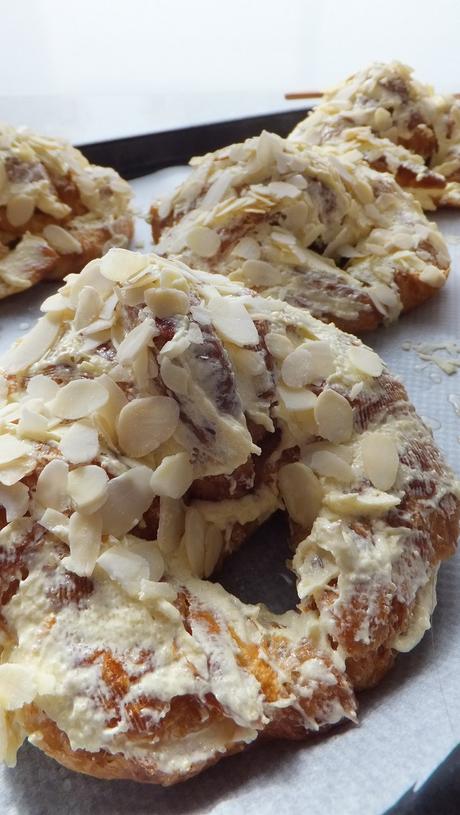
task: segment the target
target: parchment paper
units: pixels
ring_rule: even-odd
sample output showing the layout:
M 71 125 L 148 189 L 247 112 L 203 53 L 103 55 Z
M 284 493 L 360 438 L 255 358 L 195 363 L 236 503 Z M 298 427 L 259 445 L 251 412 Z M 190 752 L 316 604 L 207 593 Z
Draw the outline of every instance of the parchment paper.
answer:
M 99 781 L 67 771 L 29 744 L 20 749 L 17 768 L 0 770 L 0 812 L 4 815 L 183 815 L 286 815 L 379 815 L 413 785 L 420 785 L 460 740 L 460 560 L 458 556 L 442 566 L 438 583 L 438 603 L 431 630 L 412 653 L 400 656 L 394 669 L 378 688 L 360 696 L 360 725 L 343 727 L 303 743 L 261 743 L 236 757 L 228 758 L 195 779 L 170 789 L 132 783 Z M 453 468 L 460 470 L 460 417 L 455 410 L 455 398 L 460 406 L 460 372 L 448 376 L 431 363 L 422 362 L 414 350 L 403 350 L 402 343 L 433 343 L 460 339 L 459 309 L 460 297 L 460 214 L 444 213 L 436 217 L 448 239 L 454 268 L 446 287 L 433 300 L 390 327 L 368 336 L 366 341 L 382 355 L 394 373 L 400 374 L 418 411 L 433 428 L 435 437 Z M 283 524 L 277 519 L 226 567 L 223 583 L 231 590 L 238 590 L 242 599 L 270 601 L 275 611 L 292 597 L 292 583 L 282 563 L 287 551 L 279 548 L 279 537 L 283 535 Z M 38 313 L 39 304 L 56 286 L 44 285 L 0 304 L 0 352 L 31 326 Z M 186 168 L 170 168 L 134 182 L 140 210 L 146 209 L 153 198 L 170 190 L 185 176 Z M 149 230 L 140 223 L 136 240 L 145 242 L 140 251 L 150 250 Z M 272 551 L 275 562 L 270 579 L 264 579 Z M 258 554 L 251 562 L 251 547 Z

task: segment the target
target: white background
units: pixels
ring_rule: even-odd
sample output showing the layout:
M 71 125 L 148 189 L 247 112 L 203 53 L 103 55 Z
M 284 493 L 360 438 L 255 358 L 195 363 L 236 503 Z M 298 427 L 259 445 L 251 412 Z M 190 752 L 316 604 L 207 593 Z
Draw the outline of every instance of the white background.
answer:
M 309 0 L 99 0 L 23 0 L 11 3 L 1 0 L 0 118 L 68 136 L 76 142 L 88 141 L 285 108 L 284 91 L 325 88 L 373 60 L 400 59 L 414 66 L 419 77 L 443 90 L 460 91 L 460 49 L 458 45 L 460 10 L 459 0 Z

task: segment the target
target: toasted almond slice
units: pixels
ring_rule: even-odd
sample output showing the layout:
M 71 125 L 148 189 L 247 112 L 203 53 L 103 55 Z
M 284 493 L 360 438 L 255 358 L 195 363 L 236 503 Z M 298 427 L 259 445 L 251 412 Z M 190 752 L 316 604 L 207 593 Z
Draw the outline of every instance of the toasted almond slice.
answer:
M 158 544 L 162 552 L 168 554 L 172 552 L 177 548 L 184 533 L 185 515 L 183 505 L 181 501 L 165 497 L 160 497 L 160 506 L 159 523 L 157 535 Z
M 19 436 L 37 441 L 45 441 L 49 438 L 48 425 L 48 419 L 36 411 L 32 410 L 26 403 L 21 407 L 21 416 L 17 426 L 17 431 Z
M 64 431 L 60 444 L 62 454 L 66 460 L 73 464 L 83 464 L 91 461 L 96 458 L 99 452 L 99 439 L 97 430 L 93 427 L 82 422 L 76 422 Z
M 323 490 L 317 477 L 309 467 L 300 462 L 293 462 L 283 466 L 279 472 L 278 479 L 279 489 L 289 515 L 293 521 L 308 531 L 310 531 L 320 510 L 323 498 Z
M 205 559 L 205 543 L 206 525 L 202 515 L 196 508 L 192 507 L 186 510 L 185 520 L 184 543 L 188 561 L 193 575 L 198 577 L 202 577 L 204 573 Z
M 400 503 L 400 498 L 375 489 L 371 489 L 361 493 L 344 493 L 336 491 L 331 491 L 326 494 L 324 501 L 327 506 L 333 511 L 339 515 L 347 514 L 351 516 L 357 516 L 362 515 L 370 517 L 380 517 Z
M 380 376 L 383 370 L 383 362 L 375 352 L 364 346 L 352 346 L 348 353 L 349 358 L 353 366 L 362 373 L 374 377 Z
M 376 488 L 383 491 L 390 490 L 393 486 L 398 472 L 399 464 L 399 456 L 395 440 L 390 434 L 376 431 L 365 434 L 361 440 L 361 448 L 363 460 L 363 466 L 365 474 Z
M 68 528 L 70 556 L 63 558 L 62 564 L 69 570 L 80 576 L 91 576 L 95 566 L 100 551 L 102 527 L 102 520 L 99 513 L 95 513 L 91 515 L 82 515 L 75 511 L 70 518 Z
M 191 485 L 193 480 L 193 469 L 188 456 L 184 451 L 171 456 L 166 456 L 154 472 L 151 478 L 150 484 L 155 495 L 163 496 L 175 499 L 181 498 Z
M 127 403 L 126 395 L 113 379 L 106 374 L 102 374 L 97 380 L 106 390 L 108 394 L 108 401 L 98 410 L 96 420 L 98 425 L 105 434 L 109 436 L 112 444 L 116 444 L 116 424 L 120 413 L 122 409 Z
M 18 518 L 23 517 L 28 508 L 29 502 L 29 491 L 27 486 L 21 483 L 17 483 L 11 486 L 0 486 L 0 505 L 4 507 L 6 511 L 6 518 L 8 524 Z
M 219 250 L 221 243 L 219 236 L 214 230 L 204 226 L 195 226 L 187 233 L 186 241 L 189 248 L 198 255 L 205 258 L 212 257 Z
M 70 318 L 74 311 L 71 301 L 60 293 L 58 292 L 52 295 L 51 295 L 43 301 L 40 307 L 40 311 L 46 314 L 50 314 L 61 319 L 61 320 L 68 316 Z
M 172 604 L 177 596 L 177 591 L 169 584 L 165 582 L 160 582 L 149 580 L 141 579 L 140 586 L 139 599 L 146 604 L 155 603 L 160 600 L 165 600 Z
M 68 543 L 69 533 L 68 534 L 69 521 L 68 517 L 64 514 L 52 508 L 47 508 L 40 518 L 39 522 L 42 526 L 61 540 L 66 543 Z
M 5 710 L 13 710 L 21 708 L 25 704 L 32 702 L 37 693 L 37 684 L 34 672 L 29 665 L 25 666 L 12 663 L 5 663 L 0 666 L 0 705 Z
M 93 414 L 107 402 L 109 397 L 108 393 L 101 383 L 95 380 L 87 379 L 75 379 L 62 387 L 54 399 L 49 405 L 50 412 L 62 419 L 75 420 Z
M 284 359 L 281 369 L 281 374 L 284 381 L 287 386 L 295 388 L 300 388 L 312 383 L 324 380 L 335 371 L 335 365 L 330 347 L 326 342 L 320 341 L 305 342 L 305 343 L 293 351 Z
M 265 261 L 249 259 L 244 262 L 241 268 L 241 273 L 249 286 L 262 287 L 275 285 L 279 282 L 280 274 L 272 264 Z
M 112 580 L 118 583 L 126 591 L 133 596 L 137 596 L 141 589 L 141 580 L 149 580 L 149 565 L 145 558 L 130 551 L 127 547 L 120 544 L 116 544 L 102 553 L 97 559 L 97 563 L 108 575 Z
M 117 351 L 117 358 L 120 364 L 132 363 L 139 352 L 148 346 L 152 339 L 158 332 L 152 320 L 148 319 L 140 323 L 126 335 L 120 344 Z
M 285 406 L 288 411 L 299 412 L 311 410 L 315 408 L 317 401 L 317 396 L 311 391 L 305 388 L 297 390 L 291 389 L 279 384 L 278 387 L 278 392 Z
M 341 443 L 349 440 L 353 431 L 353 410 L 347 399 L 331 388 L 327 388 L 320 393 L 315 408 L 315 417 L 318 424 L 319 432 L 322 437 L 334 443 Z
M 225 298 L 219 296 L 210 298 L 208 305 L 214 327 L 225 338 L 238 346 L 255 345 L 259 344 L 259 336 L 255 325 L 244 304 L 237 299 Z
M 0 434 L 0 467 L 24 456 L 28 454 L 32 451 L 31 445 L 26 442 L 16 438 L 17 437 L 9 434 Z
M 24 194 L 18 194 L 10 197 L 6 205 L 6 216 L 9 223 L 14 227 L 20 227 L 29 221 L 33 214 L 35 207 L 35 201 L 31 196 Z
M 16 374 L 26 370 L 28 367 L 41 358 L 55 341 L 60 331 L 60 325 L 51 321 L 46 315 L 38 320 L 36 324 L 28 334 L 3 356 L 1 363 L 7 373 Z
M 94 287 L 90 286 L 85 286 L 80 292 L 78 298 L 78 303 L 73 322 L 74 329 L 77 331 L 93 323 L 99 315 L 102 308 L 102 300 L 100 295 Z
M 131 535 L 127 535 L 126 540 L 129 550 L 142 557 L 146 560 L 149 566 L 149 580 L 158 581 L 162 578 L 165 566 L 163 557 L 157 545 L 156 541 L 152 541 L 141 539 Z
M 144 456 L 156 449 L 174 433 L 179 421 L 179 407 L 176 401 L 170 397 L 158 396 L 134 399 L 123 408 L 120 414 L 118 424 L 118 436 L 121 449 L 128 455 L 137 458 Z
M 294 349 L 293 344 L 287 336 L 274 332 L 270 332 L 265 335 L 265 342 L 268 352 L 277 359 L 281 360 L 288 356 Z
M 147 467 L 139 466 L 131 469 L 119 476 L 110 480 L 107 486 L 107 499 L 101 510 L 103 521 L 103 532 L 119 537 L 130 531 L 141 519 L 153 500 L 153 492 L 150 486 L 151 471 Z
M 248 237 L 243 237 L 232 250 L 231 254 L 234 256 L 250 260 L 256 260 L 260 258 L 260 254 L 261 252 L 259 243 L 254 238 Z
M 186 315 L 189 309 L 189 299 L 186 293 L 180 290 L 172 288 L 152 288 L 145 291 L 145 301 L 148 306 L 156 317 L 165 318 L 175 315 Z
M 120 248 L 112 248 L 100 259 L 100 272 L 106 278 L 114 282 L 123 283 L 146 267 L 148 263 L 148 257 L 140 253 L 130 251 Z
M 60 459 L 55 459 L 46 464 L 39 476 L 37 481 L 36 492 L 36 499 L 40 505 L 46 508 L 51 508 L 60 511 L 67 506 L 67 490 L 68 468 L 67 463 Z
M 27 390 L 28 395 L 34 398 L 42 399 L 45 401 L 50 401 L 55 397 L 59 389 L 59 385 L 50 377 L 41 374 L 33 377 L 28 381 Z
M 188 390 L 190 378 L 190 374 L 183 368 L 173 363 L 168 357 L 162 358 L 160 367 L 161 377 L 165 386 L 175 393 L 186 394 Z
M 93 513 L 103 505 L 108 495 L 108 476 L 104 469 L 96 465 L 85 465 L 87 466 L 78 467 L 70 471 L 68 477 L 68 492 L 70 497 L 74 503 L 76 508 L 80 513 L 87 514 Z
M 63 255 L 76 253 L 79 254 L 82 252 L 82 245 L 69 231 L 58 225 L 54 224 L 48 224 L 43 231 L 43 236 L 53 249 Z
M 348 483 L 352 480 L 353 474 L 350 465 L 341 457 L 330 451 L 324 450 L 320 450 L 313 453 L 311 460 L 311 467 L 313 471 L 320 475 L 333 478 L 344 483 Z
M 28 456 L 17 459 L 10 463 L 0 467 L 0 483 L 6 486 L 10 486 L 18 482 L 27 475 L 34 471 L 37 465 L 37 461 L 34 457 Z
M 223 551 L 224 541 L 222 533 L 218 527 L 210 524 L 206 530 L 205 539 L 204 577 L 207 578 L 212 574 L 220 558 L 222 551 Z
M 296 198 L 300 196 L 300 191 L 298 187 L 294 185 L 287 182 L 279 181 L 275 181 L 268 184 L 268 190 L 269 194 L 274 196 L 279 199 L 286 198 Z

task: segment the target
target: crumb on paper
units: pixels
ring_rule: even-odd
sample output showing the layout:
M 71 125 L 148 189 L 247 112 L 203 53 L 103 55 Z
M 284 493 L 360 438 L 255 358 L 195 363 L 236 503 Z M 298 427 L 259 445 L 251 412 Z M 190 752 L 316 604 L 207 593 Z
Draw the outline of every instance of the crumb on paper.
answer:
M 415 343 L 411 341 L 404 341 L 401 345 L 402 350 L 407 351 L 411 350 L 415 352 L 421 361 L 436 365 L 439 369 L 449 376 L 456 373 L 460 368 L 460 343 L 454 340 L 446 340 L 433 343 Z M 435 353 L 439 351 L 445 351 L 448 355 Z

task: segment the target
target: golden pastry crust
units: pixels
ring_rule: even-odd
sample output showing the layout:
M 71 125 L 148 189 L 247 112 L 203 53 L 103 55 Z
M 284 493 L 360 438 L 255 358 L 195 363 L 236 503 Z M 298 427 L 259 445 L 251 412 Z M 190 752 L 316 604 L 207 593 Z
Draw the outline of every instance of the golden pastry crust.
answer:
M 446 244 L 435 224 L 428 222 L 417 202 L 396 183 L 392 176 L 371 169 L 351 142 L 338 148 L 304 146 L 264 132 L 261 136 L 192 161 L 193 172 L 169 199 L 153 205 L 151 210 L 152 230 L 160 255 L 181 257 L 190 266 L 224 274 L 266 295 L 310 310 L 315 317 L 353 333 L 365 332 L 397 318 L 435 294 L 447 278 L 450 262 Z
M 221 276 L 191 270 L 180 262 L 113 249 L 72 278 L 44 304 L 45 317 L 3 359 L 0 453 L 2 650 L 0 669 L 1 756 L 11 764 L 25 736 L 67 767 L 103 778 L 127 778 L 166 785 L 185 779 L 263 737 L 301 739 L 346 719 L 356 721 L 356 690 L 377 683 L 398 652 L 411 649 L 429 626 L 438 564 L 454 552 L 459 520 L 459 487 L 400 383 L 387 372 L 379 357 L 353 337 L 313 318 L 308 312 L 259 295 Z M 253 529 L 282 507 L 290 516 L 299 607 L 280 615 L 243 602 L 209 579 L 224 557 L 244 541 Z
M 439 206 L 460 207 L 460 104 L 453 96 L 436 94 L 432 87 L 415 80 L 409 67 L 398 62 L 375 63 L 354 75 L 326 93 L 321 102 L 307 118 L 296 126 L 289 138 L 299 143 L 339 145 L 345 140 L 354 145 L 374 168 L 392 172 L 399 183 L 417 197 L 424 209 L 435 209 Z
M 69 273 L 78 273 L 91 260 L 102 255 L 110 246 L 127 246 L 133 234 L 133 219 L 130 209 L 131 190 L 113 169 L 91 166 L 81 153 L 65 141 L 43 137 L 26 130 L 0 125 L 0 298 L 26 289 L 44 279 L 61 279 Z

